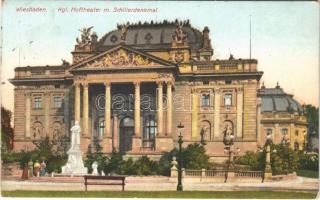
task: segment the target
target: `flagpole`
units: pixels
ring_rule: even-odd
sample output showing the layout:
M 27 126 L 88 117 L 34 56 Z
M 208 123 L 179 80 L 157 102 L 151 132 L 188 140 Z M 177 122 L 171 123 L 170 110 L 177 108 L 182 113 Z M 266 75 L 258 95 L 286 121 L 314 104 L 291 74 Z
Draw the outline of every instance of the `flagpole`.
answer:
M 250 15 L 250 24 L 249 22 L 250 26 L 249 28 L 250 30 L 249 29 L 250 35 L 250 40 L 249 49 L 250 47 L 249 53 L 249 57 L 251 61 L 251 55 L 252 57 L 251 53 L 252 54 L 251 50 L 252 52 L 251 47 L 251 13 Z

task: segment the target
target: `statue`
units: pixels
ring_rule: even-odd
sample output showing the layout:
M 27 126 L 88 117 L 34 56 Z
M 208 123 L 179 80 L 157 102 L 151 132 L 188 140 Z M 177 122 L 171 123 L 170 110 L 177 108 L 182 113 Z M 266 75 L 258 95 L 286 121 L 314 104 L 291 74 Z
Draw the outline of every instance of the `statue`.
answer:
M 64 66 L 69 66 L 71 64 L 69 62 L 64 59 L 61 59 L 63 67 Z
M 223 134 L 223 141 L 225 145 L 229 145 L 233 144 L 233 140 L 234 136 L 233 133 L 232 126 L 227 124 L 224 129 Z
M 96 175 L 99 175 L 98 170 L 98 165 L 97 161 L 94 161 L 92 165 L 92 170 L 93 168 L 92 175 L 98 176 Z
M 40 176 L 45 176 L 46 172 L 46 164 L 43 160 L 42 163 L 40 165 Z
M 183 27 L 183 23 L 181 22 L 177 22 L 176 25 L 175 35 L 173 36 L 173 40 L 178 43 L 182 43 L 186 41 L 187 39 L 187 34 L 184 30 Z
M 68 155 L 68 160 L 66 165 L 62 167 L 62 174 L 69 174 L 73 175 L 77 174 L 80 175 L 84 175 L 88 173 L 88 171 L 86 167 L 85 168 L 83 162 L 82 157 L 83 153 L 80 148 L 80 135 L 81 129 L 78 121 L 75 121 L 75 123 L 73 127 L 72 127 L 70 131 L 72 132 L 71 137 L 71 146 L 67 153 Z
M 123 41 L 125 41 L 127 32 L 128 31 L 129 23 L 127 23 L 127 24 L 122 26 L 121 29 L 121 34 L 120 39 Z
M 211 45 L 211 41 L 209 35 L 209 28 L 206 26 L 203 31 L 203 49 L 207 50 L 211 50 L 212 49 Z
M 80 135 L 81 129 L 78 121 L 75 121 L 75 125 L 71 128 L 72 135 L 71 136 L 71 146 L 70 150 L 73 149 L 80 149 Z
M 81 40 L 78 38 L 76 38 L 76 41 L 78 45 L 83 46 L 91 43 L 91 38 L 90 40 L 91 33 L 91 29 L 94 27 L 92 26 L 88 28 L 83 28 L 78 30 L 82 33 L 81 36 Z

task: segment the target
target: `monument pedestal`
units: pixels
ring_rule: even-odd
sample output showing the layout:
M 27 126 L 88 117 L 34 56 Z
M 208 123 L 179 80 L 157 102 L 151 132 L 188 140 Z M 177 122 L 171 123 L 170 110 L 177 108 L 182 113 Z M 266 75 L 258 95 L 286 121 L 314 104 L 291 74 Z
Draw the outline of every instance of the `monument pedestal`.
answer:
M 62 167 L 62 174 L 83 175 L 84 175 L 88 173 L 88 169 L 85 167 L 84 166 L 82 158 L 83 152 L 81 152 L 80 148 L 78 149 L 71 149 L 67 152 L 68 156 L 68 160 L 66 165 Z
M 62 168 L 62 174 L 69 175 L 85 175 L 88 173 L 88 169 L 84 166 L 82 158 L 83 154 L 83 153 L 80 148 L 80 135 L 81 129 L 77 120 L 74 125 L 71 129 L 72 134 L 71 137 L 71 146 L 67 153 L 68 155 L 68 160 L 66 164 Z

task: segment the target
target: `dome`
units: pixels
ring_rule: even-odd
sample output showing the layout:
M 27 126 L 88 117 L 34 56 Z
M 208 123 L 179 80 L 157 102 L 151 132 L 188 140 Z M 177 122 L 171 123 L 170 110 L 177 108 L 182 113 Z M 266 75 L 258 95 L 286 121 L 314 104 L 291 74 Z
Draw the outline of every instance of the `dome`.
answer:
M 281 112 L 296 113 L 300 115 L 301 115 L 305 112 L 304 111 L 302 107 L 293 97 L 293 95 L 285 93 L 282 88 L 278 85 L 274 88 L 265 88 L 263 85 L 261 88 L 258 92 L 258 96 L 261 97 L 261 112 Z
M 160 47 L 169 48 L 171 47 L 172 38 L 175 32 L 176 28 L 176 22 L 170 22 L 166 21 L 159 23 L 153 23 L 151 20 L 151 23 L 143 23 L 129 24 L 128 27 L 125 40 L 125 44 L 136 48 L 147 49 L 155 49 Z M 188 43 L 192 51 L 196 51 L 202 47 L 203 40 L 203 36 L 201 32 L 190 25 L 188 20 L 183 22 L 183 27 L 187 35 Z M 113 46 L 120 44 L 121 30 L 120 26 L 118 24 L 118 29 L 109 32 L 102 37 L 99 41 L 99 46 L 105 48 Z

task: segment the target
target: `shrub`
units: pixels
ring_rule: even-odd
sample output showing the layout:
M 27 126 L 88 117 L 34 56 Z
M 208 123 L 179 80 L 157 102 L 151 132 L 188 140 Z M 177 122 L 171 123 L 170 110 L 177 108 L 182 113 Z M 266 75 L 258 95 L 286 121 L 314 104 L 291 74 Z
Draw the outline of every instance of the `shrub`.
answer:
M 156 175 L 158 173 L 159 169 L 159 164 L 155 161 L 150 160 L 147 156 L 143 156 L 136 161 L 135 161 L 133 166 L 136 171 L 136 174 L 139 175 Z
M 247 151 L 243 156 L 235 158 L 235 164 L 245 165 L 249 166 L 250 170 L 264 170 L 265 156 L 265 152 L 259 152 Z
M 271 165 L 272 171 L 274 175 L 285 174 L 291 173 L 297 170 L 299 165 L 299 160 L 297 152 L 296 152 L 287 145 L 283 145 L 283 144 L 276 145 L 272 144 L 271 147 Z M 248 151 L 242 156 L 235 159 L 235 163 L 238 164 L 251 166 L 250 167 L 251 170 L 265 170 L 266 153 L 265 151 L 261 152 L 256 152 Z M 273 150 L 277 150 L 274 153 Z
M 271 150 L 276 150 L 276 153 L 271 151 L 271 165 L 273 174 L 277 175 L 280 174 L 286 174 L 291 173 L 297 170 L 299 165 L 299 160 L 298 153 L 292 149 L 289 145 L 284 144 L 281 144 L 277 145 L 273 145 L 271 146 Z
M 299 157 L 299 169 L 304 170 L 311 170 L 318 171 L 319 169 L 319 155 L 317 154 L 306 154 L 302 152 L 300 152 Z
M 124 162 L 122 154 L 117 152 L 113 151 L 111 155 L 107 159 L 106 165 L 105 165 L 103 169 L 106 174 L 123 174 L 125 173 L 124 169 L 124 165 L 125 161 Z
M 174 156 L 175 157 L 177 158 L 178 152 L 179 151 L 175 148 L 169 152 L 166 153 L 162 156 L 161 157 L 159 161 L 159 174 L 166 176 L 170 176 L 171 163 Z
M 92 173 L 92 165 L 96 160 L 98 167 L 98 171 L 100 174 L 103 170 L 104 172 L 107 165 L 107 161 L 108 157 L 103 154 L 101 150 L 102 150 L 101 146 L 98 144 L 96 144 L 95 152 L 92 152 L 92 148 L 90 146 L 88 149 L 86 158 L 84 164 L 88 169 L 88 173 Z
M 207 169 L 211 168 L 212 165 L 209 162 L 209 157 L 206 153 L 205 147 L 197 143 L 195 143 L 187 146 L 187 148 L 183 149 L 183 162 L 182 166 L 187 169 L 200 169 L 204 168 Z

